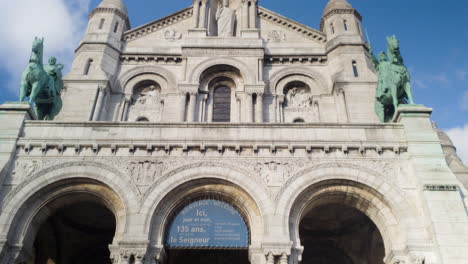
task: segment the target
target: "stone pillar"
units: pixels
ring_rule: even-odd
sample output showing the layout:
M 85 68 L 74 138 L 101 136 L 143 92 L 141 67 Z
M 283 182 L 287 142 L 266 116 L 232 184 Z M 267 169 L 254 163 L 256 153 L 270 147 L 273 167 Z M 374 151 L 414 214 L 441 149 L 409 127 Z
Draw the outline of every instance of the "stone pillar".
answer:
M 263 123 L 264 121 L 263 103 L 263 94 L 261 93 L 257 93 L 257 97 L 255 111 L 255 122 L 258 123 Z
M 202 0 L 201 3 L 200 10 L 200 14 L 199 19 L 198 28 L 202 28 L 205 29 L 206 27 L 206 23 L 207 19 L 206 14 L 207 16 L 207 2 L 206 0 Z
M 281 123 L 285 122 L 284 121 L 284 112 L 283 114 L 284 106 L 283 108 L 284 100 L 284 95 L 277 95 L 277 102 L 276 106 L 277 110 L 276 117 L 276 122 Z
M 251 93 L 246 93 L 245 96 L 245 107 L 246 109 L 245 122 L 252 123 L 253 121 L 253 94 Z
M 433 127 L 430 117 L 432 109 L 419 105 L 400 105 L 396 112 L 393 122 L 403 124 L 408 145 L 408 159 L 411 165 L 410 175 L 417 184 L 418 194 L 421 201 L 425 219 L 425 229 L 432 232 L 426 236 L 441 250 L 430 253 L 425 253 L 425 263 L 468 263 L 468 235 L 464 232 L 460 232 L 456 226 L 468 227 L 468 219 L 466 211 L 466 206 L 460 191 L 461 183 L 448 167 L 439 137 Z
M 191 92 L 190 95 L 189 103 L 187 111 L 187 122 L 196 122 L 195 118 L 196 116 L 196 105 L 197 93 Z
M 338 112 L 338 118 L 339 122 L 344 123 L 350 122 L 349 121 L 348 115 L 345 98 L 345 93 L 343 89 L 339 89 L 339 90 L 336 96 L 336 104 Z
M 287 253 L 282 253 L 279 259 L 278 264 L 288 264 L 288 257 Z
M 99 121 L 101 115 L 105 97 L 106 97 L 106 88 L 104 87 L 99 87 L 98 90 L 98 94 L 95 107 L 93 116 L 92 121 Z
M 180 94 L 179 103 L 179 122 L 183 122 L 185 121 L 186 103 L 187 98 L 186 97 L 186 93 L 182 93 Z
M 199 28 L 200 9 L 200 4 L 199 0 L 197 0 L 193 2 L 193 24 L 194 28 Z
M 257 5 L 256 1 L 251 1 L 250 4 L 251 2 L 249 13 L 249 28 L 252 29 L 256 29 L 256 23 L 257 9 Z
M 35 120 L 36 117 L 29 104 L 30 103 L 8 103 L 0 105 L 0 123 L 3 125 L 0 125 L 0 171 L 5 171 L 5 169 L 10 163 L 16 152 L 17 145 L 17 141 L 19 137 L 24 125 L 24 121 L 29 120 Z M 0 240 L 0 245 L 2 243 Z
M 249 28 L 249 5 L 248 7 L 249 3 L 247 0 L 243 0 L 242 3 L 242 24 L 241 29 L 243 29 L 244 30 Z
M 131 104 L 131 99 L 129 98 L 125 98 L 123 104 L 120 116 L 120 121 L 127 121 L 127 115 L 129 110 L 130 102 Z

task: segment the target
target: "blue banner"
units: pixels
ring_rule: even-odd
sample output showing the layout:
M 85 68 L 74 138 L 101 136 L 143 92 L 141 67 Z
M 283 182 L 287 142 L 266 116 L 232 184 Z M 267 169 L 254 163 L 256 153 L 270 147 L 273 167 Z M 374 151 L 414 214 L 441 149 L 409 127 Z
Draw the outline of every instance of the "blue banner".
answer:
M 227 203 L 215 200 L 200 200 L 190 204 L 180 211 L 174 219 L 170 226 L 166 239 L 166 246 L 173 248 L 248 248 L 248 229 L 243 219 L 237 210 Z

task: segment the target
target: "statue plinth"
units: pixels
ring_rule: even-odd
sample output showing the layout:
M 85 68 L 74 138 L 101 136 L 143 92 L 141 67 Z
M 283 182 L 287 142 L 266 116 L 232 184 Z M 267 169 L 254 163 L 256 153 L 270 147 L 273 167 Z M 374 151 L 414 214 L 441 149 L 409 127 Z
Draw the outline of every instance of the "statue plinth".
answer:
M 0 105 L 0 114 L 6 114 L 21 113 L 26 114 L 26 119 L 29 120 L 36 120 L 37 118 L 31 106 L 28 102 L 7 102 L 5 103 Z
M 399 105 L 397 109 L 392 121 L 395 123 L 400 123 L 402 122 L 402 118 L 407 117 L 420 117 L 429 118 L 433 110 L 432 108 L 429 108 L 423 105 L 417 104 L 407 104 L 403 105 Z

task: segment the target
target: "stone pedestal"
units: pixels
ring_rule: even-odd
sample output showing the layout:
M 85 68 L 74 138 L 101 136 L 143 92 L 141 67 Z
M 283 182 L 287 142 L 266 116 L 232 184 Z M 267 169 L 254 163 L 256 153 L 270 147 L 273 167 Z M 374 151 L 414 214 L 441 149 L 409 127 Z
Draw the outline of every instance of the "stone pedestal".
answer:
M 1 105 L 0 106 L 0 143 L 0 181 L 3 182 L 4 176 L 3 174 L 11 159 L 12 159 L 16 149 L 16 143 L 21 133 L 25 120 L 32 120 L 36 119 L 35 115 L 30 106 L 29 103 L 6 103 Z
M 430 116 L 432 109 L 419 105 L 405 105 L 398 108 L 393 121 L 403 124 L 408 142 L 408 152 L 412 167 L 412 174 L 418 184 L 418 188 L 422 197 L 424 214 L 428 217 L 427 222 L 427 229 L 434 238 L 434 246 L 439 250 L 422 250 L 409 253 L 419 259 L 425 259 L 425 263 L 468 263 L 468 231 L 468 220 L 466 206 L 459 190 L 461 184 L 448 167 L 445 158 L 437 133 L 433 128 Z

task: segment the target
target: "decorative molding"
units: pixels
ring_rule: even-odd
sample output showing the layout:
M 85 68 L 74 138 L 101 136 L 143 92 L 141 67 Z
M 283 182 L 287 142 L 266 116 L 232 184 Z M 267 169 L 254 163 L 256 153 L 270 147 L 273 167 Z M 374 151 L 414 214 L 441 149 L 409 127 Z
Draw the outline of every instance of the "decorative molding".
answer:
M 183 55 L 189 57 L 211 57 L 216 56 L 249 57 L 259 57 L 264 58 L 264 50 L 256 48 L 255 49 L 241 48 L 183 48 Z
M 291 20 L 287 18 L 262 7 L 259 7 L 259 11 L 258 13 L 259 17 L 281 26 L 286 29 L 300 33 L 305 37 L 313 40 L 319 43 L 326 43 L 326 35 L 321 32 L 299 23 Z
M 423 188 L 423 190 L 428 191 L 449 191 L 447 192 L 455 191 L 459 191 L 459 186 L 457 185 L 445 184 L 425 184 Z
M 169 26 L 184 20 L 192 17 L 193 13 L 193 8 L 189 7 L 173 14 L 160 19 L 149 23 L 128 31 L 124 33 L 124 39 L 127 41 L 132 41 L 159 30 L 165 28 L 169 27 Z
M 120 61 L 124 64 L 181 64 L 183 60 L 181 56 L 167 55 L 151 55 L 133 54 L 135 55 L 129 54 L 125 54 L 120 57 Z
M 265 56 L 265 64 L 297 64 L 304 65 L 302 64 L 309 65 L 327 65 L 328 61 L 328 57 L 325 55 L 321 55 L 299 56 L 287 56 L 267 55 L 269 56 Z

